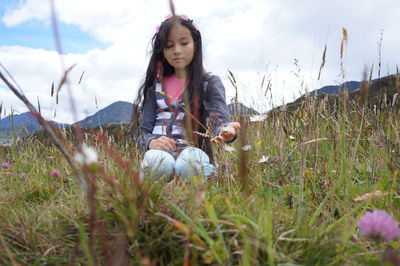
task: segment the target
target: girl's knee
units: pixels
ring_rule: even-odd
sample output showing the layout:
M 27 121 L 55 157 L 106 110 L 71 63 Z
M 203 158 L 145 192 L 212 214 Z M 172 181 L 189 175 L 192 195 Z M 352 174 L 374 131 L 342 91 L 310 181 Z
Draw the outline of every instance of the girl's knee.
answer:
M 176 174 L 184 178 L 188 178 L 192 176 L 201 174 L 205 177 L 215 173 L 215 167 L 211 164 L 208 156 L 205 152 L 200 149 L 194 147 L 190 147 L 183 150 L 177 159 L 175 165 L 175 170 Z
M 211 161 L 210 160 L 207 154 L 202 150 L 198 148 L 192 147 L 188 147 L 181 152 L 178 158 L 179 158 L 188 162 L 197 163 L 208 163 Z
M 158 150 L 149 150 L 145 153 L 141 166 L 142 171 L 149 171 L 154 172 L 156 173 L 158 177 L 164 176 L 168 176 L 168 177 L 172 175 L 175 165 L 175 160 L 173 156 L 167 152 L 166 151 Z

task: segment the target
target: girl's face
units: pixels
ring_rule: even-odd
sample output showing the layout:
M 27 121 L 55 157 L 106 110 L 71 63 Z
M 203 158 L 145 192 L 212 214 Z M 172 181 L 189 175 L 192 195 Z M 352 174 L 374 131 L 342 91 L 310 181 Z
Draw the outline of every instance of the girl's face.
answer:
M 167 41 L 166 45 L 164 49 L 164 55 L 167 61 L 171 66 L 175 68 L 175 75 L 178 77 L 183 77 L 187 74 L 187 70 L 189 65 L 192 61 L 194 54 L 194 42 L 190 30 L 184 26 L 179 23 L 175 23 L 172 27 L 168 35 Z

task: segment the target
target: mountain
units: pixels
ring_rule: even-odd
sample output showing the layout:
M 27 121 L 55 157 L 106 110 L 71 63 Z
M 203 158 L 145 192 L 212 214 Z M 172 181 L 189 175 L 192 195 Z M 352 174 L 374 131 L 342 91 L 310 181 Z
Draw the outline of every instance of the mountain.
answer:
M 92 128 L 107 124 L 113 123 L 124 124 L 128 124 L 131 122 L 131 118 L 133 106 L 133 104 L 128 102 L 118 101 L 108 106 L 94 114 L 80 121 L 81 127 L 86 128 Z M 228 109 L 231 115 L 251 115 L 258 114 L 258 112 L 251 108 L 247 107 L 241 103 L 232 103 L 228 105 Z
M 310 92 L 310 95 L 321 94 L 323 93 L 328 94 L 338 94 L 343 91 L 345 90 L 350 93 L 351 92 L 358 90 L 360 88 L 361 82 L 357 81 L 350 81 L 343 83 L 340 85 L 328 85 L 314 91 Z M 374 83 L 379 80 L 387 77 L 381 77 L 383 78 L 379 78 L 371 80 L 370 83 Z M 304 97 L 304 94 L 303 96 L 300 97 Z
M 30 112 L 25 112 L 27 113 L 17 114 L 13 114 L 12 116 L 8 116 L 0 120 L 0 130 L 3 130 L 12 129 L 13 125 L 13 123 L 15 128 L 24 128 L 26 131 L 31 132 L 35 131 L 39 129 L 40 129 L 40 125 L 34 117 Z
M 344 90 L 346 90 L 349 92 L 351 92 L 359 89 L 361 83 L 357 81 L 349 81 L 339 85 L 328 85 L 316 90 L 313 91 L 309 94 L 312 95 L 324 93 L 329 94 L 337 94 Z
M 131 121 L 131 117 L 133 105 L 132 103 L 120 101 L 118 101 L 108 106 L 92 115 L 80 121 L 79 122 L 83 128 L 92 128 L 100 126 L 98 125 L 103 125 L 112 123 L 116 123 L 129 124 Z
M 375 109 L 396 108 L 400 107 L 398 96 L 400 92 L 400 84 L 398 80 L 400 80 L 400 76 L 392 75 L 373 80 L 369 83 L 367 99 L 367 104 L 370 108 Z M 324 104 L 327 109 L 333 112 L 337 107 L 339 103 L 339 99 L 340 95 L 337 93 L 319 93 L 322 91 L 316 90 L 320 92 L 309 93 L 315 96 L 308 98 L 312 100 L 314 105 Z M 277 107 L 269 111 L 270 114 L 279 112 L 285 110 L 292 113 L 301 108 L 306 100 L 306 96 L 304 94 L 293 102 Z M 348 104 L 352 106 L 357 106 L 360 94 L 359 89 L 353 89 L 353 91 L 348 91 Z M 354 82 L 353 85 L 357 83 Z
M 5 143 L 9 142 L 12 137 L 13 139 L 14 133 L 14 129 L 17 137 L 24 137 L 41 129 L 42 128 L 38 122 L 33 115 L 29 111 L 21 114 L 13 114 L 12 116 L 8 116 L 0 120 L 0 137 L 1 143 Z M 61 127 L 66 126 L 69 124 L 63 124 L 52 121 L 50 121 L 53 125 Z
M 239 103 L 229 103 L 228 106 L 229 113 L 232 115 L 259 115 L 259 113 L 255 110 L 244 105 L 245 104 Z
M 41 129 L 40 125 L 34 116 L 29 112 L 24 112 L 26 113 L 18 114 L 13 114 L 12 116 L 8 116 L 0 120 L 0 131 L 12 130 L 14 125 L 15 130 L 19 130 L 28 134 L 36 131 Z M 50 121 L 53 125 L 58 126 L 68 126 L 68 124 L 64 124 L 55 122 L 54 121 Z

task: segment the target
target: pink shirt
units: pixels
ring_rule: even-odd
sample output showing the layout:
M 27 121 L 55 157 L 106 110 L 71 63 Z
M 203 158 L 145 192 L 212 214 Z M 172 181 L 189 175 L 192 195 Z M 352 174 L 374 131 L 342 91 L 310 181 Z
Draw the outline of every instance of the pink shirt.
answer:
M 181 102 L 183 98 L 183 94 L 185 87 L 186 79 L 182 79 L 178 78 L 174 75 L 165 78 L 164 81 L 163 87 L 164 91 L 168 96 L 165 97 L 167 101 L 169 104 L 173 104 L 175 102 Z

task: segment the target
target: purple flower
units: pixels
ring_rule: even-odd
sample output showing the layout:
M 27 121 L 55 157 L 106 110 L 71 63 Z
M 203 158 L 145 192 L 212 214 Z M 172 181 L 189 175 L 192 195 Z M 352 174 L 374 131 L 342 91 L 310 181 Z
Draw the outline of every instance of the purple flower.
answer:
M 373 238 L 380 238 L 384 240 L 389 240 L 398 238 L 400 235 L 399 223 L 395 220 L 389 214 L 382 210 L 376 210 L 374 211 L 365 213 L 361 218 L 359 222 L 358 226 L 360 230 L 365 236 Z
M 60 173 L 60 171 L 56 169 L 53 169 L 51 172 L 52 177 L 56 177 L 55 178 L 59 177 Z
M 1 166 L 3 166 L 1 167 L 6 169 L 10 167 L 11 165 L 11 164 L 7 162 L 3 162 Z
M 28 176 L 24 173 L 20 173 L 19 175 L 21 178 L 25 178 Z
M 228 160 L 224 160 L 221 164 L 221 168 L 227 170 L 231 169 L 232 165 Z

